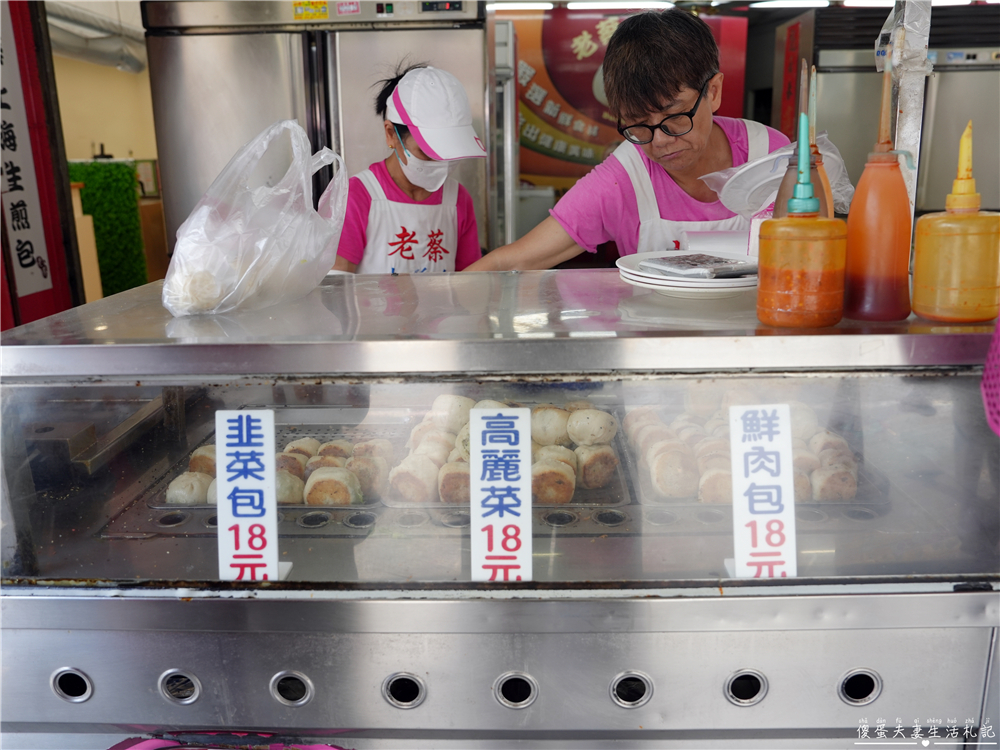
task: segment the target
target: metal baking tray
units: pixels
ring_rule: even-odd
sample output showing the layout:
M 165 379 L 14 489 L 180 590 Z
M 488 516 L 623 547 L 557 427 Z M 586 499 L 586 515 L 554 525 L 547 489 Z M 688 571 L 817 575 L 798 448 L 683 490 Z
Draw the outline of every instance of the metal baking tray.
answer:
M 323 442 L 339 439 L 347 439 L 354 443 L 379 438 L 389 440 L 393 445 L 396 458 L 392 468 L 407 454 L 406 445 L 411 430 L 424 417 L 424 411 L 409 409 L 392 409 L 364 410 L 329 407 L 248 406 L 243 408 L 269 408 L 275 411 L 276 450 L 295 439 L 313 437 Z M 577 489 L 571 502 L 565 505 L 573 507 L 611 507 L 629 504 L 631 500 L 625 470 L 627 451 L 620 430 L 611 443 L 619 458 L 619 464 L 611 483 L 603 489 Z M 188 469 L 189 453 L 173 464 L 143 495 L 141 502 L 151 509 L 163 511 L 185 508 L 212 508 L 212 505 L 178 505 L 165 503 L 165 493 L 170 482 Z M 371 501 L 348 507 L 365 508 L 382 504 L 395 508 L 439 509 L 469 507 L 460 503 L 409 503 L 390 490 L 380 501 Z M 279 508 L 313 509 L 344 506 L 283 505 Z M 198 447 L 211 444 L 215 438 L 213 432 Z M 562 505 L 537 505 L 541 507 L 558 508 Z M 530 408 L 536 404 L 524 404 Z
M 890 482 L 879 470 L 865 463 L 859 462 L 858 475 L 858 491 L 855 498 L 841 501 L 823 501 L 795 502 L 796 508 L 811 508 L 820 509 L 834 506 L 864 508 L 859 513 L 859 517 L 873 513 L 879 517 L 888 511 Z M 661 498 L 652 488 L 648 472 L 640 469 L 637 457 L 630 448 L 624 452 L 625 462 L 639 503 L 645 505 L 675 508 L 686 508 L 702 510 L 714 508 L 730 512 L 731 503 L 707 503 L 698 501 L 697 497 L 668 499 Z
M 629 504 L 631 500 L 626 477 L 625 464 L 626 458 L 624 441 L 623 443 L 620 430 L 610 444 L 618 455 L 619 461 L 615 474 L 608 486 L 600 489 L 591 489 L 577 488 L 571 501 L 565 504 L 531 504 L 536 508 L 554 508 L 611 507 Z M 469 508 L 467 503 L 412 503 L 403 499 L 390 488 L 382 500 L 385 505 L 395 508 L 419 508 L 424 509 L 447 508 Z
M 346 439 L 354 443 L 380 438 L 389 439 L 398 455 L 402 455 L 403 440 L 399 439 L 400 424 L 406 424 L 397 420 L 389 421 L 384 424 L 374 423 L 348 424 L 320 424 L 311 421 L 299 424 L 279 423 L 278 416 L 288 417 L 293 415 L 276 409 L 275 437 L 276 441 L 275 452 L 294 440 L 312 436 L 322 443 L 338 439 Z M 168 504 L 165 500 L 166 489 L 173 479 L 188 470 L 189 454 L 173 465 L 165 475 L 153 484 L 143 498 L 144 503 L 153 510 L 173 510 L 185 508 L 212 508 L 212 505 L 190 505 Z M 278 509 L 290 508 L 305 509 L 328 508 L 368 508 L 381 504 L 377 499 L 350 506 L 326 506 L 299 504 L 281 504 Z M 325 412 L 330 417 L 335 410 L 311 410 L 297 409 L 293 411 L 314 411 L 317 416 Z M 214 441 L 214 433 L 192 451 L 203 445 L 211 445 Z

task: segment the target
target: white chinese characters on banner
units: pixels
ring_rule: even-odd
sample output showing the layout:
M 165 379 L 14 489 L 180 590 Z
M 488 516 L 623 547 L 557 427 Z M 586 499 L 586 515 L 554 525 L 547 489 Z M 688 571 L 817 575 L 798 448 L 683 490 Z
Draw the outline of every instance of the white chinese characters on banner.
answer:
M 730 433 L 732 465 L 735 576 L 753 578 L 783 578 L 797 576 L 794 492 L 790 411 L 788 404 L 730 406 Z
M 22 86 L 20 65 L 13 33 L 9 3 L 0 3 L 2 46 L 0 53 L 0 108 L 2 119 L 0 126 L 0 150 L 2 169 L 0 176 L 0 190 L 11 255 L 10 261 L 18 298 L 53 288 L 49 264 L 27 115 Z
M 472 579 L 479 581 L 532 581 L 531 443 L 530 410 L 526 408 L 501 409 L 472 409 L 470 414 L 471 556 Z
M 246 581 L 279 580 L 277 519 L 274 413 L 267 410 L 221 410 L 216 412 L 217 497 L 219 576 L 221 580 L 242 580 Z

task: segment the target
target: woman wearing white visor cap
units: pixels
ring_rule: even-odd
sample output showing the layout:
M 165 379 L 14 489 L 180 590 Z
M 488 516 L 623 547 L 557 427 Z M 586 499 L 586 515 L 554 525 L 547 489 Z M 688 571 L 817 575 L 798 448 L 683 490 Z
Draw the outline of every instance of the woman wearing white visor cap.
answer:
M 472 113 L 466 93 L 454 75 L 428 66 L 413 66 L 385 81 L 376 99 L 376 114 L 383 119 L 386 143 L 393 153 L 350 179 L 347 211 L 334 270 L 362 273 L 411 273 L 461 270 L 481 257 L 474 207 L 468 191 L 447 173 L 453 160 L 486 156 L 485 148 L 472 127 Z

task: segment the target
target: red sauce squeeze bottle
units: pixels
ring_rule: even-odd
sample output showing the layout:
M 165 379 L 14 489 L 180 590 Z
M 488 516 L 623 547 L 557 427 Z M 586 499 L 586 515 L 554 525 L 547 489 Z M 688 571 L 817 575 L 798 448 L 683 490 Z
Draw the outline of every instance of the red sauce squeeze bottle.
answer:
M 898 160 L 898 154 L 903 153 L 910 160 L 909 153 L 894 151 L 890 131 L 891 97 L 891 61 L 887 56 L 883 80 L 879 140 L 869 157 L 856 189 L 847 219 L 847 255 L 844 309 L 844 316 L 851 319 L 870 321 L 894 321 L 906 319 L 910 315 L 909 266 L 912 219 L 908 195 Z

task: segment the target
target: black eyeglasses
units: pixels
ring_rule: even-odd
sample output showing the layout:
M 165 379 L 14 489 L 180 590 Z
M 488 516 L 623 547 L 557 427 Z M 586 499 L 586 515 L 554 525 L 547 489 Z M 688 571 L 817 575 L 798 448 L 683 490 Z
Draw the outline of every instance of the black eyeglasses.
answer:
M 703 98 L 713 74 L 705 83 L 694 106 L 690 111 L 667 116 L 661 122 L 654 126 L 640 124 L 623 127 L 619 125 L 617 129 L 620 134 L 630 142 L 641 145 L 652 142 L 654 135 L 654 129 L 658 128 L 668 135 L 676 137 L 689 133 L 694 127 L 693 119 Z

